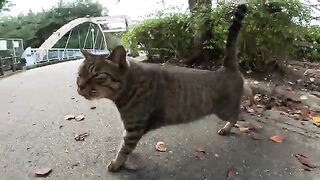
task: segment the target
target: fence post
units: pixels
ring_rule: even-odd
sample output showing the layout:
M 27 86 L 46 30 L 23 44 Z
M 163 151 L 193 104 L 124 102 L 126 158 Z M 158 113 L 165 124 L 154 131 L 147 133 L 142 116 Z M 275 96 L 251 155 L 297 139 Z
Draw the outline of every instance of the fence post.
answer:
M 46 49 L 46 54 L 47 62 L 49 62 L 49 51 L 50 50 Z
M 3 67 L 2 56 L 0 59 L 0 74 L 1 76 L 4 75 Z

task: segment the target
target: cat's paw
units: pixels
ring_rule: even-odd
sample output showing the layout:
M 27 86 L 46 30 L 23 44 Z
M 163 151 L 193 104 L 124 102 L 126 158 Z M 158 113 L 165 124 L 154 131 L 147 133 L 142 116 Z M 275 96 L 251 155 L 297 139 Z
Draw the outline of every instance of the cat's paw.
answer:
M 219 128 L 218 134 L 222 136 L 225 136 L 229 133 L 226 129 L 222 128 L 220 130 Z
M 110 172 L 114 172 L 119 171 L 122 165 L 123 164 L 118 163 L 114 160 L 113 160 L 109 163 L 108 167 L 108 171 Z

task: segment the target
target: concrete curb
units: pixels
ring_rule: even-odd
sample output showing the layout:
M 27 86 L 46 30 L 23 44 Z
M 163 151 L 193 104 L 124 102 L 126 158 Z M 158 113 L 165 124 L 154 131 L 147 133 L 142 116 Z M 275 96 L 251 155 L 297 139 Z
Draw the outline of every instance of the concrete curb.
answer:
M 0 75 L 0 80 L 11 76 L 17 74 L 27 71 L 25 70 L 18 70 L 14 72 L 10 72 L 1 76 Z

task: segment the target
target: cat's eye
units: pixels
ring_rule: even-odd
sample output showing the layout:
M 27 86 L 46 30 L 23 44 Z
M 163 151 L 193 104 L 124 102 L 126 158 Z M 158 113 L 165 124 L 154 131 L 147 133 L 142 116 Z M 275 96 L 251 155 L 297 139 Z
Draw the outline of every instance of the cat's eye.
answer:
M 94 81 L 95 81 L 100 84 L 100 83 L 104 83 L 108 81 L 109 77 L 109 75 L 107 73 L 103 72 L 97 72 L 96 75 L 95 73 L 93 77 Z

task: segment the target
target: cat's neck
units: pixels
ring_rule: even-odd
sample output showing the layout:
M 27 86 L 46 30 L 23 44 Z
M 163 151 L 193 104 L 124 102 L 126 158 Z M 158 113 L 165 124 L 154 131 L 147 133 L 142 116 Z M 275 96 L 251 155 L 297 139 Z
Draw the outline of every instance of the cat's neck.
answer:
M 121 88 L 119 93 L 117 97 L 114 101 L 114 102 L 118 109 L 120 109 L 127 104 L 128 98 L 129 100 L 131 95 L 137 87 L 136 86 L 136 81 L 138 80 L 136 77 L 136 72 L 139 71 L 136 63 L 134 63 L 130 62 L 130 68 L 128 71 L 124 80 L 123 87 Z

